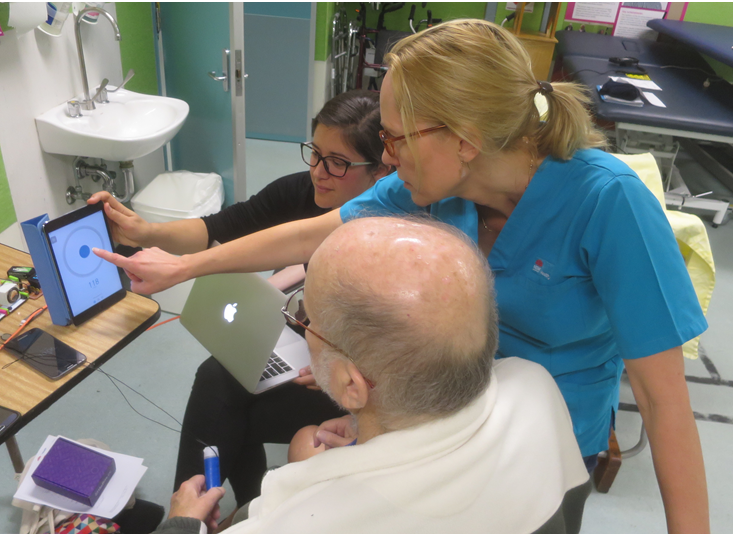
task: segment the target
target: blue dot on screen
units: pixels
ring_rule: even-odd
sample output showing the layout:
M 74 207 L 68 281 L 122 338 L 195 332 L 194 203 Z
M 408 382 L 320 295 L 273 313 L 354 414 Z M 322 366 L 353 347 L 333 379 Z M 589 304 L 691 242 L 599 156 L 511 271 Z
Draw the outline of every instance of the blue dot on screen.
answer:
M 91 251 L 91 250 L 88 245 L 84 245 L 80 248 L 79 253 L 82 258 L 86 258 L 90 255 Z

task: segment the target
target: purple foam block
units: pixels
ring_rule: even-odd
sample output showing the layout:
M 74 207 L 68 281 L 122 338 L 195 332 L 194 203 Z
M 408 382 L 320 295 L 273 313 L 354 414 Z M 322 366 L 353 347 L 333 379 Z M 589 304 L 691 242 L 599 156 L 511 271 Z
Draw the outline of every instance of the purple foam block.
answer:
M 62 438 L 58 438 L 52 446 L 32 475 L 33 480 L 38 486 L 57 493 L 88 506 L 93 506 L 110 480 L 115 471 L 115 460 L 110 457 Z

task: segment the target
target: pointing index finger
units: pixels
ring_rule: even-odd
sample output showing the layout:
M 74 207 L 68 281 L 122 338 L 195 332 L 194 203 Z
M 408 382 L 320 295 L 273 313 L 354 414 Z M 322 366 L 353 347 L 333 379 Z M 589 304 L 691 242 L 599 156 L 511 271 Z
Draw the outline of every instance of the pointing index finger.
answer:
M 129 264 L 127 258 L 121 255 L 114 253 L 108 251 L 100 248 L 93 247 L 92 249 L 93 253 L 104 260 L 109 262 L 119 267 L 124 268 Z

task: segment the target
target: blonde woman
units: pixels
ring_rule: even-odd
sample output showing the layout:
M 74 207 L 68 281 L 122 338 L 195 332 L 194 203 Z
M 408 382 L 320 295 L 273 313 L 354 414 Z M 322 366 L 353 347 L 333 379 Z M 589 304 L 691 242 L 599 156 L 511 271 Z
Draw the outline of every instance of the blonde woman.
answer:
M 532 74 L 529 57 L 517 39 L 504 29 L 483 20 L 457 20 L 428 29 L 400 41 L 386 59 L 389 67 L 380 98 L 384 163 L 398 169 L 364 194 L 326 215 L 277 227 L 199 254 L 177 258 L 149 249 L 128 260 L 99 252 L 140 279 L 132 290 L 149 293 L 210 272 L 255 271 L 307 261 L 320 242 L 344 221 L 374 213 L 426 212 L 463 230 L 479 244 L 494 271 L 500 317 L 499 357 L 518 356 L 543 364 L 556 379 L 570 410 L 578 443 L 591 471 L 598 453 L 605 449 L 617 406 L 620 375 L 625 367 L 649 437 L 670 532 L 704 532 L 709 530 L 707 492 L 700 444 L 685 382 L 681 345 L 707 328 L 671 229 L 657 201 L 629 167 L 598 149 L 604 138 L 594 130 L 581 93 L 573 84 L 537 82 Z M 539 92 L 548 100 L 548 115 L 541 119 L 533 101 Z

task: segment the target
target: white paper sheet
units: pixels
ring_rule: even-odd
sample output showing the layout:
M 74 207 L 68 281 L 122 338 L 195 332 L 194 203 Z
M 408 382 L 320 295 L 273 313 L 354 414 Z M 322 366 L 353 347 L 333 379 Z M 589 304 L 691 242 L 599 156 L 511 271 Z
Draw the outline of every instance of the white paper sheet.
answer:
M 649 103 L 655 106 L 660 107 L 666 108 L 665 104 L 653 93 L 649 92 L 642 92 L 643 96 L 647 99 Z
M 26 476 L 13 498 L 22 500 L 74 513 L 86 513 L 109 519 L 115 517 L 127 503 L 135 488 L 147 469 L 142 463 L 142 459 L 96 448 L 86 445 L 82 445 L 114 459 L 116 466 L 115 472 L 94 506 L 89 507 L 58 494 L 42 488 L 36 485 L 31 476 L 58 436 L 48 436 L 35 458 Z
M 572 20 L 577 20 L 587 22 L 606 24 L 613 24 L 616 19 L 619 6 L 618 2 L 575 2 L 572 15 L 571 16 Z
M 616 82 L 628 83 L 633 85 L 641 89 L 654 90 L 662 91 L 662 88 L 661 88 L 651 80 L 643 80 L 631 78 L 623 77 L 611 77 L 609 78 Z
M 655 19 L 660 19 L 664 17 L 665 11 L 620 6 L 618 17 L 612 35 L 614 36 L 639 39 L 648 39 L 655 40 L 658 34 L 647 26 L 647 21 Z

